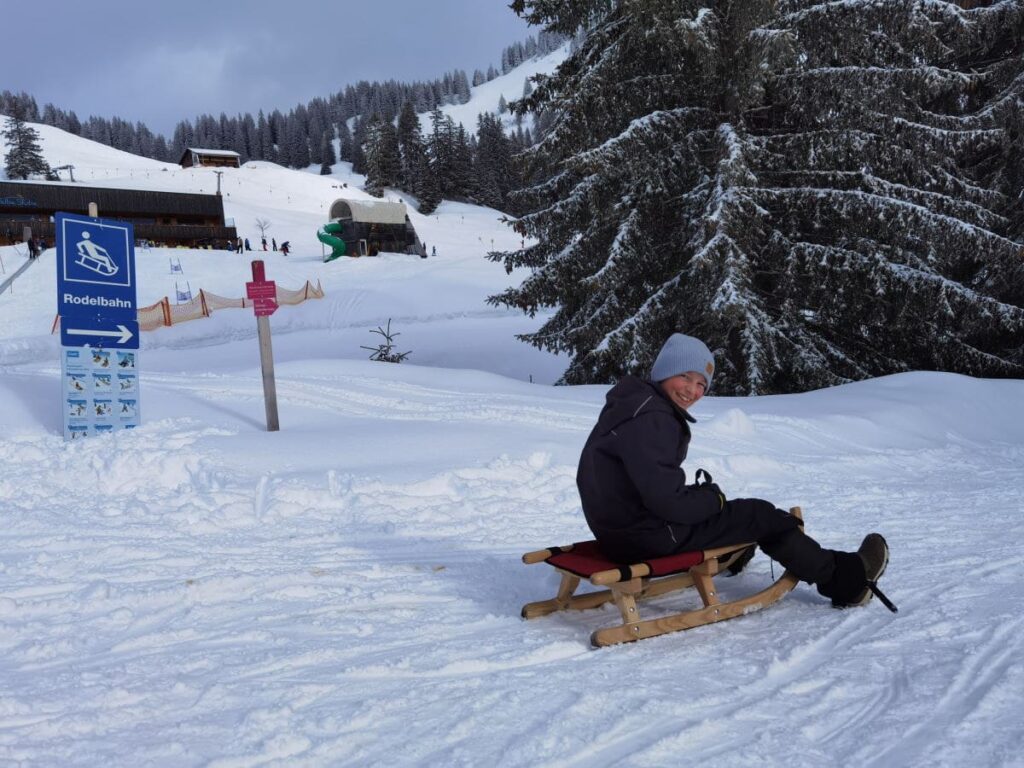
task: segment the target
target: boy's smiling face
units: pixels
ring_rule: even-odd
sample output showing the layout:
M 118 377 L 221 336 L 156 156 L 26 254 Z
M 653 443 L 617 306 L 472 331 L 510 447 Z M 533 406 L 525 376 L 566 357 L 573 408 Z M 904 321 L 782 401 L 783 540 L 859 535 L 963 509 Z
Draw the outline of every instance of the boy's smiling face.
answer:
M 688 410 L 704 396 L 707 386 L 707 380 L 701 372 L 691 371 L 662 380 L 659 385 L 670 401 L 679 407 Z

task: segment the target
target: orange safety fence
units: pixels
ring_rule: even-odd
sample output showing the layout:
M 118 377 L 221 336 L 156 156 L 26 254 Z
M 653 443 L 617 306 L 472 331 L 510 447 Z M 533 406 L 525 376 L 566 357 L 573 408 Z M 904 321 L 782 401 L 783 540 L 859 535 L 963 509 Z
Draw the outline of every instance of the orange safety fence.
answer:
M 171 304 L 167 296 L 152 305 L 138 308 L 137 313 L 140 331 L 148 331 L 210 316 L 214 311 L 219 309 L 252 307 L 252 301 L 246 298 L 233 299 L 220 296 L 200 289 L 196 297 L 186 302 L 175 304 Z M 308 280 L 302 289 L 293 290 L 276 286 L 276 300 L 279 305 L 297 305 L 309 299 L 319 299 L 325 296 L 319 281 L 315 287 Z M 55 319 L 51 331 L 52 335 L 59 327 L 59 314 Z

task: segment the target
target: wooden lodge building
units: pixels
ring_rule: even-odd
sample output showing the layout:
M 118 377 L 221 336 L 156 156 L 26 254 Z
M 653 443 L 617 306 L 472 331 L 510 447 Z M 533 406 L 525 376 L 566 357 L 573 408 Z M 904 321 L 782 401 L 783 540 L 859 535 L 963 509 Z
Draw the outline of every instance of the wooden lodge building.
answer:
M 185 149 L 179 161 L 179 165 L 184 168 L 191 167 L 225 167 L 240 168 L 240 154 L 233 151 L 196 148 L 189 147 Z
M 55 240 L 54 214 L 58 212 L 88 215 L 89 202 L 97 204 L 100 217 L 133 223 L 135 239 L 151 241 L 159 245 L 220 248 L 237 239 L 236 228 L 226 225 L 222 197 L 215 195 L 94 187 L 61 183 L 0 181 L 0 245 L 23 241 L 24 228 L 30 228 L 33 238 L 41 237 L 52 246 Z
M 405 204 L 398 202 L 337 199 L 330 206 L 329 219 L 341 225 L 340 237 L 346 244 L 346 255 L 356 256 L 365 255 L 375 255 L 380 252 L 386 252 L 418 254 L 422 246 L 408 215 Z

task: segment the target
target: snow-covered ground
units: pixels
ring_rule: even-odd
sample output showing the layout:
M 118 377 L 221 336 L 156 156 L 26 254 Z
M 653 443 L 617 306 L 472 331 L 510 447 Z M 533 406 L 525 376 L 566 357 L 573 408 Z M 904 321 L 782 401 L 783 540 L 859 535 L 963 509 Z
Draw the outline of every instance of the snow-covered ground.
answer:
M 447 203 L 432 217 L 412 217 L 437 259 L 395 255 L 322 263 L 314 234 L 332 200 L 360 182 L 342 168 L 328 179 L 255 162 L 224 175 L 227 214 L 255 244 L 254 218 L 268 218 L 277 241 L 291 240 L 293 256 L 266 253 L 267 275 L 287 288 L 320 279 L 327 297 L 280 310 L 272 318 L 281 432 L 266 433 L 254 319 L 248 310 L 220 310 L 213 317 L 142 335 L 140 429 L 70 443 L 62 441 L 58 338 L 49 334 L 55 310 L 55 258 L 50 250 L 0 300 L 0 765 L 53 766 L 674 766 L 711 762 L 748 766 L 1007 766 L 1024 764 L 1024 588 L 1020 579 L 1024 473 L 1024 383 L 920 372 L 799 395 L 747 398 L 707 397 L 698 408 L 689 468 L 705 466 L 731 496 L 759 496 L 804 508 L 808 530 L 828 546 L 853 549 L 869 529 L 884 532 L 893 554 L 883 585 L 901 611 L 895 616 L 878 605 L 838 612 L 805 585 L 760 614 L 634 644 L 592 651 L 588 635 L 617 617 L 614 607 L 523 622 L 519 607 L 555 592 L 552 569 L 520 564 L 522 552 L 588 537 L 574 486 L 575 460 L 603 402 L 605 387 L 551 387 L 565 363 L 512 339 L 542 322 L 485 305 L 482 299 L 519 279 L 481 256 L 515 241 L 495 211 Z M 137 252 L 141 303 L 173 294 L 175 281 L 229 296 L 242 296 L 251 255 L 174 249 Z M 46 151 L 61 150 L 82 182 L 210 192 L 214 175 L 125 156 L 86 161 L 104 149 L 41 125 Z M 401 366 L 368 362 L 369 331 L 390 318 L 411 358 Z M 758 589 L 772 580 L 769 562 L 760 554 L 742 575 L 719 585 L 726 597 Z M 644 617 L 669 613 L 696 600 L 686 593 L 647 602 Z M 24 249 L 0 248 L 7 274 L 24 262 Z M 185 275 L 170 274 L 170 259 L 180 259 Z

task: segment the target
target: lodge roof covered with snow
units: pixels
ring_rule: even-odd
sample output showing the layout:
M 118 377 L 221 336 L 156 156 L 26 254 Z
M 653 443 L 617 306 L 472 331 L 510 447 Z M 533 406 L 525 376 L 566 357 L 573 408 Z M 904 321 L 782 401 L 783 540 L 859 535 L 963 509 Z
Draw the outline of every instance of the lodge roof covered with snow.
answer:
M 355 200 L 343 198 L 339 198 L 333 202 L 330 208 L 330 220 L 349 219 L 355 222 L 383 224 L 405 224 L 407 216 L 407 210 L 405 204 L 400 202 Z

